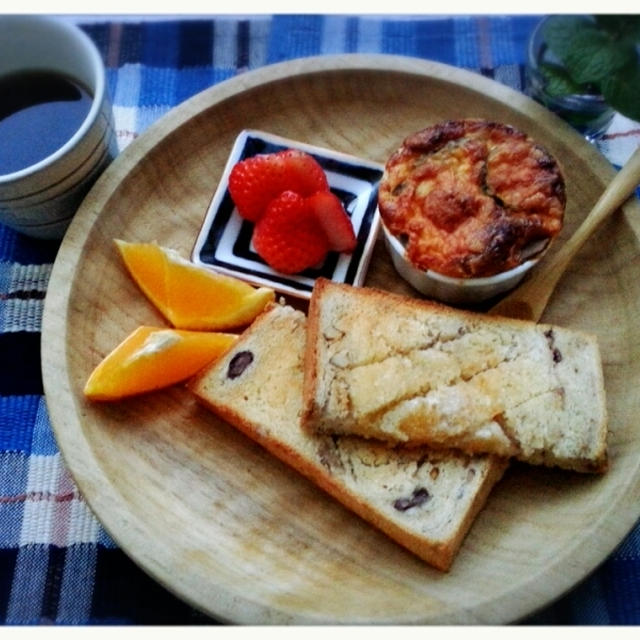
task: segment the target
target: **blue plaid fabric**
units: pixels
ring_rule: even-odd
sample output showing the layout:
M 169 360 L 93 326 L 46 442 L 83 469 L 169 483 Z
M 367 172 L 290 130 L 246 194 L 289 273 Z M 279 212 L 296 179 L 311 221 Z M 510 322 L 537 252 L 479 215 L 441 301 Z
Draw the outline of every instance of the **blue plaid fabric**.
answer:
M 30 240 L 0 225 L 0 398 L 0 618 L 5 625 L 66 624 L 196 625 L 217 623 L 181 602 L 148 577 L 115 545 L 88 508 L 63 463 L 48 421 L 40 371 L 40 332 L 44 297 L 58 242 Z M 296 57 L 347 52 L 386 53 L 426 58 L 470 69 L 521 90 L 525 43 L 539 17 L 533 16 L 378 17 L 261 15 L 257 16 L 132 22 L 114 16 L 81 25 L 97 44 L 106 63 L 120 150 L 172 107 L 209 86 L 251 69 Z M 595 573 L 554 604 L 524 621 L 528 624 L 636 624 L 640 622 L 640 525 Z M 614 164 L 626 145 L 638 145 L 640 125 L 624 121 L 599 144 Z

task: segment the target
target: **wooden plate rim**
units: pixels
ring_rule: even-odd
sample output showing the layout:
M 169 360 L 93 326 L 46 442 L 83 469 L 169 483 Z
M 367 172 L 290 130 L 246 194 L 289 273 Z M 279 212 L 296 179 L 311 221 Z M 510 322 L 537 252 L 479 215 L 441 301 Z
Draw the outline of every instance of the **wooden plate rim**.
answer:
M 573 136 L 577 144 L 587 145 L 582 138 L 555 116 L 520 93 L 474 73 L 439 63 L 400 56 L 355 54 L 295 59 L 247 72 L 207 89 L 174 108 L 128 146 L 100 178 L 77 213 L 61 245 L 51 275 L 42 322 L 42 374 L 50 420 L 64 460 L 85 499 L 117 544 L 145 571 L 166 588 L 193 606 L 225 621 L 249 623 L 259 621 L 306 623 L 313 622 L 303 617 L 292 619 L 248 598 L 241 601 L 232 594 L 226 594 L 222 584 L 219 599 L 211 605 L 201 602 L 192 594 L 186 594 L 164 574 L 161 565 L 144 544 L 144 523 L 128 508 L 127 518 L 111 521 L 108 504 L 121 499 L 96 461 L 90 445 L 84 438 L 78 402 L 71 389 L 67 355 L 68 336 L 66 319 L 71 311 L 69 304 L 75 276 L 75 267 L 82 258 L 85 242 L 105 205 L 137 164 L 169 135 L 199 113 L 248 90 L 280 80 L 311 74 L 359 70 L 418 75 L 473 89 L 508 105 L 513 111 L 521 111 L 526 105 L 527 113 L 549 127 L 559 128 L 565 136 Z M 502 613 L 495 622 L 504 623 L 527 615 L 560 596 L 588 574 L 610 553 L 633 526 L 640 513 L 640 508 L 633 498 L 640 490 L 640 462 L 628 479 L 626 490 L 610 508 L 616 515 L 615 525 L 608 524 L 605 541 L 597 537 L 598 553 L 577 542 L 574 551 L 544 573 L 554 573 L 555 590 L 544 595 L 524 590 L 502 594 Z M 482 612 L 461 607 L 454 615 L 415 621 L 441 624 L 476 622 L 483 619 Z M 597 150 L 583 147 L 606 184 L 615 171 Z M 88 459 L 94 462 L 92 473 L 85 473 Z M 602 534 L 601 527 L 594 527 L 593 535 Z M 636 204 L 628 204 L 624 209 L 636 209 Z

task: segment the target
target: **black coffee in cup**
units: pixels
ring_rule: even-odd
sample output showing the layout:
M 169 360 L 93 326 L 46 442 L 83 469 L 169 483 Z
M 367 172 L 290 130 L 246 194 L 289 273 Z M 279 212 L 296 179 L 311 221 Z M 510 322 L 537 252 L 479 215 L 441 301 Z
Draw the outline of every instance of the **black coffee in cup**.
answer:
M 88 191 L 118 152 L 104 62 L 99 49 L 83 29 L 62 18 L 39 15 L 0 15 L 0 223 L 35 238 L 61 239 Z
M 34 165 L 61 148 L 78 130 L 89 113 L 93 98 L 87 90 L 74 80 L 57 72 L 39 71 L 25 71 L 7 75 L 0 79 L 0 159 L 0 175 L 6 175 Z

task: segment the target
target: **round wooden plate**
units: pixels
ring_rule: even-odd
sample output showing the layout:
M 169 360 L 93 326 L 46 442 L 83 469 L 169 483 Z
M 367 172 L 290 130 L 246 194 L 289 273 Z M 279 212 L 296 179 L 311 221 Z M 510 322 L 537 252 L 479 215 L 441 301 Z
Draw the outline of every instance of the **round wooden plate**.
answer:
M 218 619 L 240 623 L 501 623 L 517 620 L 556 599 L 595 568 L 625 536 L 640 514 L 639 399 L 636 384 L 640 376 L 640 266 L 638 202 L 627 203 L 591 240 L 561 280 L 544 320 L 597 333 L 603 356 L 610 421 L 610 472 L 599 477 L 514 465 L 490 497 L 448 574 L 437 572 L 376 531 L 201 406 L 181 387 L 113 404 L 89 404 L 81 395 L 85 380 L 98 361 L 140 323 L 164 323 L 125 272 L 112 240 L 157 241 L 188 256 L 234 139 L 242 128 L 254 128 L 383 162 L 407 134 L 439 120 L 466 117 L 488 118 L 517 125 L 548 147 L 564 167 L 568 190 L 567 223 L 559 243 L 576 228 L 614 173 L 607 161 L 568 126 L 522 95 L 472 73 L 434 63 L 401 57 L 348 55 L 297 60 L 249 72 L 203 92 L 170 112 L 123 152 L 89 194 L 63 241 L 50 281 L 43 324 L 43 376 L 52 424 L 65 460 L 86 500 L 116 542 L 150 575 L 181 598 Z M 374 255 L 366 284 L 414 295 L 397 277 L 380 241 Z

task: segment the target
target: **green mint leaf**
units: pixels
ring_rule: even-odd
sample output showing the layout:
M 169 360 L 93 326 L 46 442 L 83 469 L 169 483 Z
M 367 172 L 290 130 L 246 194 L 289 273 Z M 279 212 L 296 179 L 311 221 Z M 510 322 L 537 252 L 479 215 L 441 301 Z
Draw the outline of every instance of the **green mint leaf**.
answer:
M 636 65 L 631 67 L 627 67 L 612 75 L 604 79 L 600 84 L 602 94 L 610 106 L 620 113 L 629 118 L 636 121 L 640 121 L 640 68 Z
M 607 32 L 615 39 L 619 41 L 624 40 L 628 40 L 634 42 L 640 41 L 640 15 L 611 15 L 603 14 L 601 15 L 595 15 L 594 18 L 598 27 Z
M 564 62 L 572 78 L 579 84 L 598 83 L 619 69 L 635 62 L 637 55 L 633 46 L 625 43 L 617 43 L 607 35 L 593 29 L 588 29 L 572 35 L 570 46 L 565 55 Z
M 552 16 L 545 21 L 543 28 L 542 35 L 550 50 L 563 62 L 568 52 L 571 48 L 571 42 L 574 35 L 584 29 L 590 29 L 594 27 L 594 23 L 586 17 L 576 16 Z
M 542 64 L 540 69 L 545 81 L 544 87 L 546 92 L 553 97 L 560 97 L 573 94 L 581 94 L 586 93 L 584 87 L 574 82 L 565 69 L 556 65 Z

